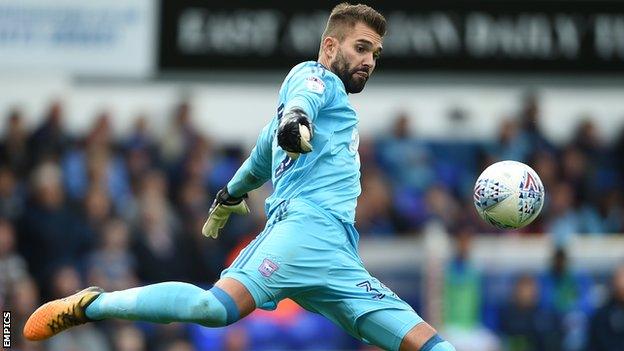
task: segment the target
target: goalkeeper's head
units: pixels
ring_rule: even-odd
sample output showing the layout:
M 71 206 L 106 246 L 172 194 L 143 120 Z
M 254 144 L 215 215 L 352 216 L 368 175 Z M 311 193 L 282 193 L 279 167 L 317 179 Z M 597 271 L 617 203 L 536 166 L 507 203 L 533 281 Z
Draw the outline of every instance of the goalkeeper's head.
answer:
M 346 3 L 341 3 L 332 10 L 322 37 L 319 55 L 319 62 L 326 66 L 342 80 L 348 93 L 358 93 L 362 91 L 369 77 L 373 71 L 382 49 L 382 43 L 386 30 L 386 20 L 381 14 L 369 6 L 361 4 L 353 5 Z

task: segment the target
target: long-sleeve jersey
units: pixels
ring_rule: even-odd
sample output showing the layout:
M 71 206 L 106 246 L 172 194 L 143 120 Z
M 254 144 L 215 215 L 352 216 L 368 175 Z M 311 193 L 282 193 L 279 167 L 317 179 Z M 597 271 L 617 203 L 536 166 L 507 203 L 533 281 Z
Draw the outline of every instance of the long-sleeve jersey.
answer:
M 269 213 L 278 204 L 284 200 L 298 198 L 313 202 L 343 222 L 353 223 L 357 198 L 361 192 L 358 148 L 359 138 L 357 127 L 358 119 L 356 112 L 349 102 L 344 85 L 339 77 L 317 62 L 309 61 L 298 64 L 290 71 L 281 86 L 275 115 L 263 129 L 251 154 L 228 184 L 228 191 L 235 196 L 239 196 L 262 185 L 271 178 L 274 191 L 266 202 L 265 210 Z M 302 155 L 295 161 L 288 157 L 286 153 L 277 143 L 277 128 L 284 113 L 295 107 L 299 107 L 310 117 L 313 127 L 312 152 Z

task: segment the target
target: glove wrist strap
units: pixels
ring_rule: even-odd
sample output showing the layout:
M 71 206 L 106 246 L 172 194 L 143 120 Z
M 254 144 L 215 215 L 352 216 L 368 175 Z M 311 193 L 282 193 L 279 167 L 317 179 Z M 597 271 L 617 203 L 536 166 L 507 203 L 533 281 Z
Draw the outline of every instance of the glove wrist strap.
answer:
M 245 194 L 241 197 L 235 197 L 229 194 L 228 190 L 226 185 L 224 188 L 220 190 L 217 194 L 217 201 L 220 203 L 227 205 L 235 205 L 240 204 L 243 200 L 243 199 L 249 197 L 247 196 L 249 195 Z

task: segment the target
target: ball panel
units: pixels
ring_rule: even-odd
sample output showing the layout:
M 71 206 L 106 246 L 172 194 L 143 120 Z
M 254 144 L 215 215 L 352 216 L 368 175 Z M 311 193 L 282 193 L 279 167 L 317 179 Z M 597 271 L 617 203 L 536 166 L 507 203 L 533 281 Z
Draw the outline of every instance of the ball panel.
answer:
M 519 193 L 518 210 L 520 214 L 519 226 L 526 226 L 534 220 L 541 211 L 544 201 L 544 190 L 543 185 L 538 175 L 531 169 L 527 166 L 519 187 Z
M 495 206 L 493 206 L 485 211 L 484 211 L 489 218 L 489 223 L 494 221 L 498 223 L 497 227 L 504 229 L 516 228 L 518 227 L 519 219 L 518 213 L 515 209 L 518 200 L 516 194 L 512 194 L 503 201 Z
M 476 183 L 474 190 L 474 202 L 476 207 L 485 210 L 500 203 L 508 197 L 513 194 L 513 190 L 497 179 L 485 177 L 487 178 L 479 178 Z

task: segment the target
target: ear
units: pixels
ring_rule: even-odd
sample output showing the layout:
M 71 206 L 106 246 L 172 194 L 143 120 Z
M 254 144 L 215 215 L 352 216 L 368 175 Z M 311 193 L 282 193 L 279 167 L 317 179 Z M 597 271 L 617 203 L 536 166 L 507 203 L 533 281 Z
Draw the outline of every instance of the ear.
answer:
M 333 60 L 334 57 L 337 51 L 338 45 L 338 40 L 332 37 L 328 36 L 328 37 L 324 38 L 322 44 L 322 48 L 323 52 L 326 56 L 332 60 Z

